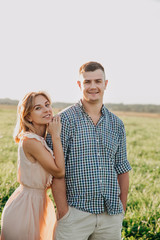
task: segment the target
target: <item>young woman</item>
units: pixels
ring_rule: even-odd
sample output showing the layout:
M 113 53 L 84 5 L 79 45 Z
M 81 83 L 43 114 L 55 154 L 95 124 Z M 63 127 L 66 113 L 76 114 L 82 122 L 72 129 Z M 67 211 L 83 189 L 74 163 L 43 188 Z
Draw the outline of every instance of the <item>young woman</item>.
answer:
M 18 116 L 14 139 L 16 143 L 19 143 L 18 154 L 18 181 L 20 185 L 11 196 L 5 206 L 2 215 L 2 240 L 53 240 L 53 234 L 56 221 L 56 217 L 53 204 L 50 198 L 48 197 L 47 192 L 48 187 L 52 184 L 52 178 L 62 178 L 65 174 L 65 165 L 63 152 L 60 138 L 61 128 L 60 117 L 58 116 L 53 117 L 51 103 L 49 96 L 44 92 L 32 92 L 27 94 L 19 104 L 18 107 Z M 53 152 L 47 145 L 45 141 L 46 132 L 49 132 L 52 138 L 53 146 Z

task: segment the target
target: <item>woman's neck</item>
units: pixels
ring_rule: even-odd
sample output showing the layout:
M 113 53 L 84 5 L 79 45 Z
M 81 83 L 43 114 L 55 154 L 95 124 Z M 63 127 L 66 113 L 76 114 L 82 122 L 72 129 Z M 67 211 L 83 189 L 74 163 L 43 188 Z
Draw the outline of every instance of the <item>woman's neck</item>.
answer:
M 46 126 L 34 126 L 36 132 L 35 133 L 40 136 L 45 138 L 46 132 Z

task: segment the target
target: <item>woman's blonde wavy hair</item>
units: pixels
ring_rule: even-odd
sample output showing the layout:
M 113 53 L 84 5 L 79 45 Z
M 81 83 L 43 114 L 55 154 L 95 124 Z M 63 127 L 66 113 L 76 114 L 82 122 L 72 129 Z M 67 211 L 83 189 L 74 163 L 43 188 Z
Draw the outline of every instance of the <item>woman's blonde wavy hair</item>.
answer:
M 24 132 L 29 131 L 36 133 L 36 131 L 34 127 L 30 121 L 28 119 L 29 114 L 30 114 L 34 107 L 35 96 L 36 97 L 40 95 L 44 96 L 49 102 L 51 105 L 51 100 L 48 94 L 49 93 L 47 93 L 43 91 L 38 91 L 40 92 L 31 92 L 27 93 L 24 97 L 19 103 L 17 109 L 17 122 L 15 127 L 13 136 L 16 143 L 17 143 L 20 141 L 20 137 L 22 136 Z

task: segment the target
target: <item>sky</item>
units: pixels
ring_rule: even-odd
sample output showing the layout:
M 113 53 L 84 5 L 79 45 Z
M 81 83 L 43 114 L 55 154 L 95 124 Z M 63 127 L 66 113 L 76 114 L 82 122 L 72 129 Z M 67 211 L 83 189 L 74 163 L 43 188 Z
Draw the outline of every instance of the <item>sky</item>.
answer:
M 160 0 L 51 0 L 42 1 L 40 0 L 0 0 L 0 7 L 0 98 L 7 98 L 20 100 L 25 94 L 31 91 L 45 90 L 49 93 L 53 102 L 64 102 L 73 103 L 78 101 L 81 97 L 81 92 L 77 85 L 77 81 L 79 77 L 79 69 L 82 64 L 89 61 L 95 61 L 99 62 L 104 66 L 108 82 L 108 86 L 105 92 L 104 99 L 104 103 L 145 104 L 160 104 Z

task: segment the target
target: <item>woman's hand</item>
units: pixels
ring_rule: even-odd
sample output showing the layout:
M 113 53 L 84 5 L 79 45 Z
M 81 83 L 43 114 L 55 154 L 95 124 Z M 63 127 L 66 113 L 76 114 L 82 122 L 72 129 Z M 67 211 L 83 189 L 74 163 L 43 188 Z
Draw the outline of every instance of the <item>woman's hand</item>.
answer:
M 52 120 L 53 121 L 49 122 L 48 127 L 48 131 L 51 136 L 53 136 L 53 138 L 57 138 L 58 137 L 59 139 L 61 132 L 61 124 L 60 117 L 59 115 L 55 115 L 52 119 Z

